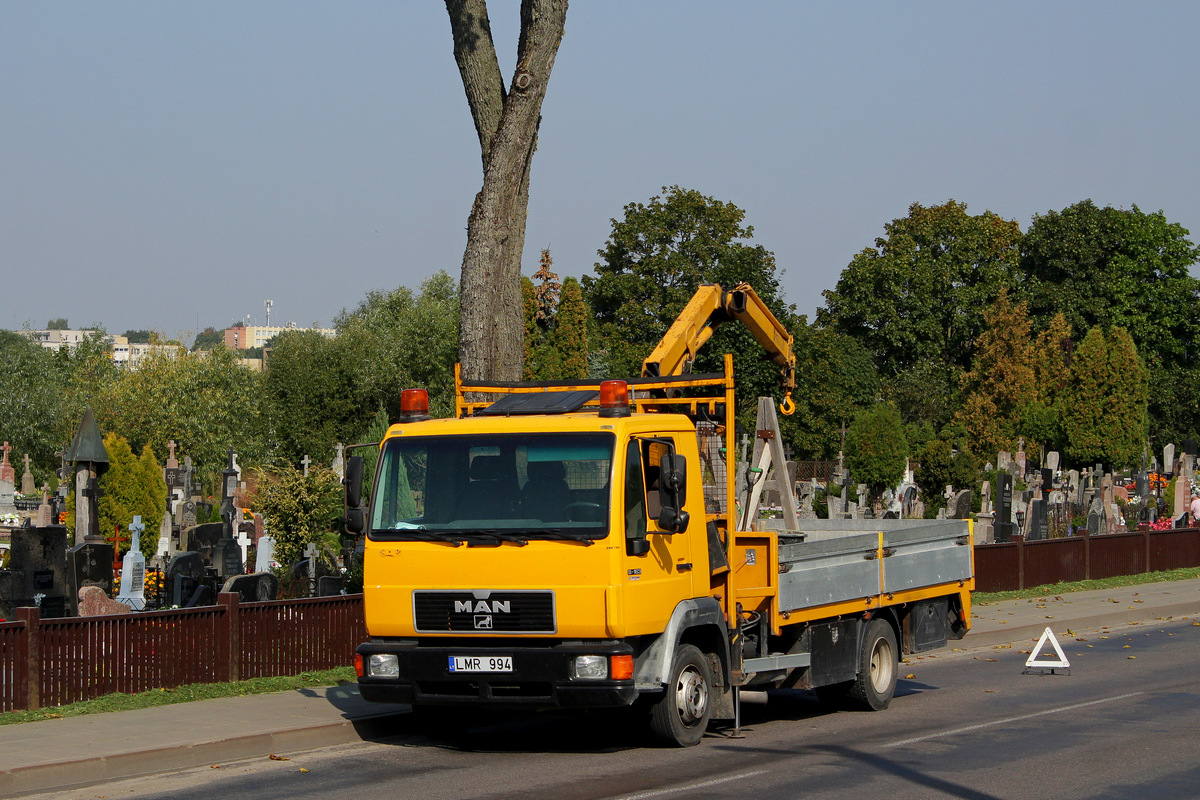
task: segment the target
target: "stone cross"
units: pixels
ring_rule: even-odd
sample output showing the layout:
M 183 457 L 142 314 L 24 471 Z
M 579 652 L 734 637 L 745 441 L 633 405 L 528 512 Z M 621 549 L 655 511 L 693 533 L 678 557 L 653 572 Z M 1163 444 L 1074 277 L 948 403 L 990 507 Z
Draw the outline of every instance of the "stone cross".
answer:
M 303 469 L 303 476 L 308 478 L 309 467 L 312 463 L 310 457 L 306 454 L 301 462 Z
M 0 448 L 3 452 L 3 456 L 0 460 L 0 480 L 7 480 L 11 482 L 15 482 L 15 472 L 9 460 L 9 451 L 13 448 L 6 440 Z
M 305 547 L 304 554 L 307 560 L 307 568 L 310 585 L 310 596 L 316 596 L 317 574 L 317 560 L 318 550 L 315 543 L 311 542 Z
M 236 541 L 241 550 L 243 564 L 247 563 L 248 552 L 248 548 L 252 541 L 250 536 L 246 532 L 239 530 L 236 539 Z
M 168 441 L 167 446 L 168 446 L 169 454 L 166 464 L 167 468 L 178 468 L 179 464 L 176 458 L 175 451 L 177 445 L 173 439 Z
M 335 450 L 335 456 L 331 465 L 331 470 L 338 479 L 340 481 L 344 479 L 344 474 L 345 464 L 344 453 L 345 447 L 343 443 L 337 442 Z
M 145 609 L 144 589 L 145 579 L 145 559 L 140 550 L 140 536 L 145 527 L 141 515 L 135 515 L 132 523 L 127 527 L 131 534 L 131 545 L 123 560 L 121 590 L 116 599 L 126 604 L 135 612 Z

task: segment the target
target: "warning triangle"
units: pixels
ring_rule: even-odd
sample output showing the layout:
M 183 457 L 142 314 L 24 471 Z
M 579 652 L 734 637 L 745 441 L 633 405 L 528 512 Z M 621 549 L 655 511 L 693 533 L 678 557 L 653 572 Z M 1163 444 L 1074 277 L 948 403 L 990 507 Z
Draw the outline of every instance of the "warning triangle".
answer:
M 1070 664 L 1050 627 L 1047 627 L 1035 647 L 1031 652 L 1030 656 L 1026 663 L 1025 667 L 1054 668 L 1069 668 Z M 1057 655 L 1057 660 L 1049 659 L 1049 654 L 1039 661 L 1039 656 L 1048 641 Z

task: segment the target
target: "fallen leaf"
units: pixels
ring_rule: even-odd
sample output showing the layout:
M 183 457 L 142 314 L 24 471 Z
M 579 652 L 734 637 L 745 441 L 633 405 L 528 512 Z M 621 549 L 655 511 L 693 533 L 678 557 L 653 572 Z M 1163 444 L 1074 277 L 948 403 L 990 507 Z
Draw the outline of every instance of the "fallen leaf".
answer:
M 913 679 L 916 677 L 914 673 L 910 673 L 905 676 L 905 679 Z
M 1007 624 L 1007 620 L 1001 620 L 1000 619 L 999 624 Z M 1196 623 L 1199 624 L 1200 624 L 1200 623 Z
M 1131 656 L 1133 655 L 1129 656 L 1126 658 L 1132 660 L 1136 659 L 1136 656 Z
M 269 754 L 269 759 L 275 761 L 288 761 L 289 758 L 281 756 L 274 754 Z
M 991 662 L 996 662 L 999 660 L 997 659 L 993 658 L 989 658 L 984 660 Z
M 212 769 L 219 769 L 220 767 L 220 765 L 214 764 L 209 766 Z
M 1052 619 L 1054 618 L 1053 615 L 1046 615 L 1045 618 L 1048 619 Z
M 306 768 L 301 767 L 298 771 L 302 773 L 307 773 L 310 771 Z
M 985 693 L 995 693 L 996 690 L 985 690 Z
M 1130 649 L 1131 646 L 1129 645 L 1125 645 L 1124 644 L 1123 649 Z
M 1089 644 L 1085 646 L 1091 648 L 1095 646 L 1090 644 Z

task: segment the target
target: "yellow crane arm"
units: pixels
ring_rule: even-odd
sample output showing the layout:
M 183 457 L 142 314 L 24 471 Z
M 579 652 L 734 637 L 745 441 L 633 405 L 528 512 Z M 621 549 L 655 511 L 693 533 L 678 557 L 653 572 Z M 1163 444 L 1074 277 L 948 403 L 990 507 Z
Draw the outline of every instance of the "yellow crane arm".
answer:
M 793 352 L 793 337 L 769 309 L 749 284 L 743 283 L 728 291 L 715 284 L 702 284 L 643 364 L 642 375 L 648 377 L 679 375 L 690 372 L 698 350 L 709 340 L 719 324 L 732 320 L 741 321 L 779 366 L 786 397 L 781 407 L 783 414 L 791 414 L 795 408 L 791 396 L 795 386 L 795 356 Z

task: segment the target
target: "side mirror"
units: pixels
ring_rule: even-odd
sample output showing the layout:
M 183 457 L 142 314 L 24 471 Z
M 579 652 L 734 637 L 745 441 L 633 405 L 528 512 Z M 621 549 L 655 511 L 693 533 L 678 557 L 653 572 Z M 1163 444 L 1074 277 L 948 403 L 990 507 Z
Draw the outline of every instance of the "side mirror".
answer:
M 649 552 L 650 548 L 650 542 L 645 538 L 627 539 L 627 554 L 633 556 L 640 556 Z
M 686 502 L 686 457 L 673 453 L 667 453 L 660 459 L 659 497 L 661 510 L 657 520 L 660 529 L 674 533 L 682 532 L 687 529 L 690 516 L 683 508 Z
M 362 495 L 365 464 L 363 457 L 359 456 L 352 456 L 347 460 L 345 476 L 343 481 L 344 487 L 346 510 L 346 519 L 345 526 L 347 531 L 357 535 L 362 533 L 366 526 L 365 514 L 362 508 Z
M 344 481 L 346 504 L 348 508 L 357 508 L 361 506 L 365 464 L 363 456 L 352 456 L 347 462 Z

